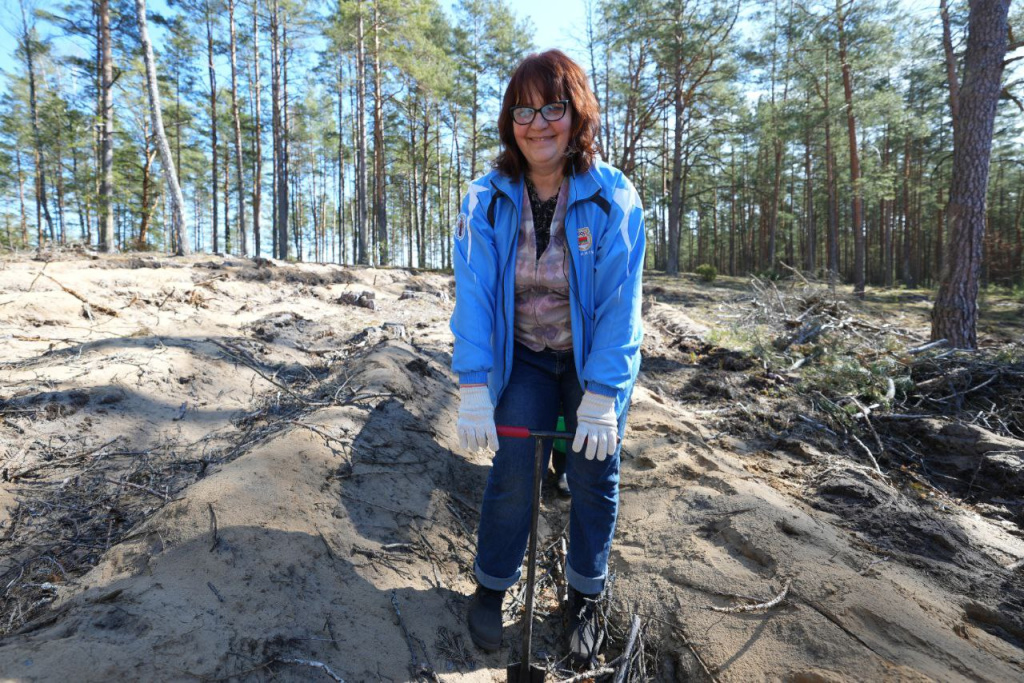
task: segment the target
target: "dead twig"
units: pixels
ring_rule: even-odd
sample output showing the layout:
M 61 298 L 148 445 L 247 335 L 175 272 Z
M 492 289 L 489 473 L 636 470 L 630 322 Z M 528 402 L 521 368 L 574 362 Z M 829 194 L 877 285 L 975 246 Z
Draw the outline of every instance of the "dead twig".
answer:
M 224 603 L 225 600 L 216 587 L 212 583 L 208 581 L 207 584 L 208 587 L 211 591 L 215 595 L 219 602 Z
M 615 669 L 608 667 L 600 667 L 580 673 L 568 678 L 559 680 L 559 683 L 574 683 L 589 680 L 594 680 L 598 677 L 614 673 Z
M 881 471 L 877 461 L 875 457 L 868 447 L 854 434 L 851 434 L 851 438 L 863 449 L 872 463 L 876 472 L 880 475 L 884 476 Z
M 614 678 L 614 683 L 625 683 L 629 671 L 631 662 L 632 652 L 636 644 L 637 638 L 640 632 L 641 622 L 639 615 L 633 614 L 630 629 L 625 648 L 620 658 L 620 664 L 618 669 Z
M 105 478 L 105 482 L 119 486 L 126 486 L 145 492 L 162 499 L 166 502 L 170 502 L 172 499 L 165 494 L 159 492 L 147 487 L 125 481 L 117 481 L 109 478 Z
M 879 449 L 879 455 L 882 456 L 886 453 L 882 442 L 869 417 L 870 412 L 869 409 L 862 405 L 855 397 L 851 397 L 851 400 L 860 411 L 870 432 L 874 438 L 875 442 Z M 876 461 L 876 469 L 878 467 Z
M 314 406 L 323 407 L 331 404 L 319 402 L 312 402 L 295 392 L 285 385 L 270 377 L 264 373 L 259 369 L 236 354 L 235 350 L 220 342 L 214 339 L 207 339 L 211 342 L 222 349 L 232 360 L 247 367 L 268 382 L 272 384 L 307 406 Z
M 43 469 L 65 465 L 79 459 L 85 458 L 113 444 L 118 441 L 120 437 L 115 438 L 101 445 L 81 453 L 77 453 L 54 459 L 26 469 L 19 472 L 8 474 L 5 479 L 14 482 L 18 479 Z
M 215 513 L 212 503 L 208 503 L 208 507 L 210 518 L 210 522 L 212 542 L 209 552 L 213 552 L 217 547 L 219 543 L 217 519 Z
M 945 339 L 938 339 L 940 340 L 933 341 L 920 346 L 914 347 L 906 350 L 906 353 L 910 355 L 916 355 L 928 350 L 935 348 L 946 346 L 950 343 Z
M 67 287 L 52 277 L 46 274 L 41 272 L 40 275 L 50 280 L 59 286 L 65 292 L 82 302 L 88 307 L 96 310 L 112 317 L 118 317 L 118 312 L 102 305 L 93 303 L 87 300 L 84 296 L 73 290 Z
M 724 613 L 744 613 L 770 609 L 780 604 L 785 598 L 791 586 L 792 579 L 788 579 L 780 594 L 768 601 L 752 605 L 746 605 L 731 607 L 723 607 L 709 606 L 712 611 Z
M 339 676 L 326 664 L 322 662 L 311 660 L 306 660 L 294 658 L 285 658 L 277 657 L 274 661 L 279 663 L 303 666 L 320 669 L 322 671 L 337 683 L 344 683 L 344 679 Z

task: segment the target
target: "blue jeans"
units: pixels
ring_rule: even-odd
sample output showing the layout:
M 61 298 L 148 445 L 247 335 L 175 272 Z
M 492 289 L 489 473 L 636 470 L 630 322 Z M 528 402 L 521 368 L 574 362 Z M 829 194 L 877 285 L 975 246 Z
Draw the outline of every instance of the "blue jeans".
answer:
M 533 463 L 535 455 L 535 440 L 499 437 L 499 448 L 494 458 L 485 490 L 478 533 L 478 547 L 474 573 L 482 586 L 504 591 L 519 580 L 528 540 L 532 501 Z M 572 495 L 569 526 L 569 543 L 566 573 L 569 584 L 581 593 L 594 594 L 603 591 L 618 508 L 619 455 L 629 402 L 618 419 L 620 446 L 603 461 L 587 460 L 582 452 L 573 450 L 569 439 L 566 473 Z M 516 343 L 510 380 L 495 410 L 495 421 L 497 425 L 523 426 L 536 430 L 554 430 L 560 414 L 564 415 L 568 433 L 575 433 L 577 424 L 576 413 L 584 392 L 578 379 L 571 350 L 535 352 Z M 546 442 L 543 449 L 545 472 L 551 444 Z

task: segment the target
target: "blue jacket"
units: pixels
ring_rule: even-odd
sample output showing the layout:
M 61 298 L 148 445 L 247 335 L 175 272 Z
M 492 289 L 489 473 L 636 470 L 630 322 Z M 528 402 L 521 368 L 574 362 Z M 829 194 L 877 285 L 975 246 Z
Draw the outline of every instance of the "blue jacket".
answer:
M 642 333 L 641 310 L 641 280 L 645 251 L 644 217 L 639 197 L 631 182 L 617 169 L 596 161 L 587 172 L 570 176 L 565 232 L 570 254 L 570 302 L 574 357 L 577 372 L 584 389 L 616 398 L 616 411 L 620 415 L 628 400 L 639 370 Z M 488 383 L 495 406 L 507 384 L 513 359 L 515 258 L 524 190 L 522 178 L 515 182 L 496 170 L 471 183 L 455 227 L 454 262 L 456 289 L 455 306 L 450 325 L 455 337 L 452 366 L 462 384 Z

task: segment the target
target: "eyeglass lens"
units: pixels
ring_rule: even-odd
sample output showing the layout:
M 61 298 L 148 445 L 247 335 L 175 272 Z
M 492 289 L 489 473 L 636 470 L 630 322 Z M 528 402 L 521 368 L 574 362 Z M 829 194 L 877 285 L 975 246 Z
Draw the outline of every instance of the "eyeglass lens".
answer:
M 551 122 L 559 120 L 564 116 L 567 109 L 567 102 L 563 101 L 543 105 L 539 110 L 542 116 L 546 121 Z M 533 121 L 538 109 L 521 106 L 512 108 L 512 115 L 515 122 L 522 124 L 528 124 Z

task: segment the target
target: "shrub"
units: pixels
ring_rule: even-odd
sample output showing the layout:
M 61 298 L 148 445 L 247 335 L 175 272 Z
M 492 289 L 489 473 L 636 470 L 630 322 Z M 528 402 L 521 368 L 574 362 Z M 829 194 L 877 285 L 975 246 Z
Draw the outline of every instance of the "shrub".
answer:
M 701 264 L 694 270 L 702 282 L 713 282 L 717 276 L 717 270 L 712 264 Z

